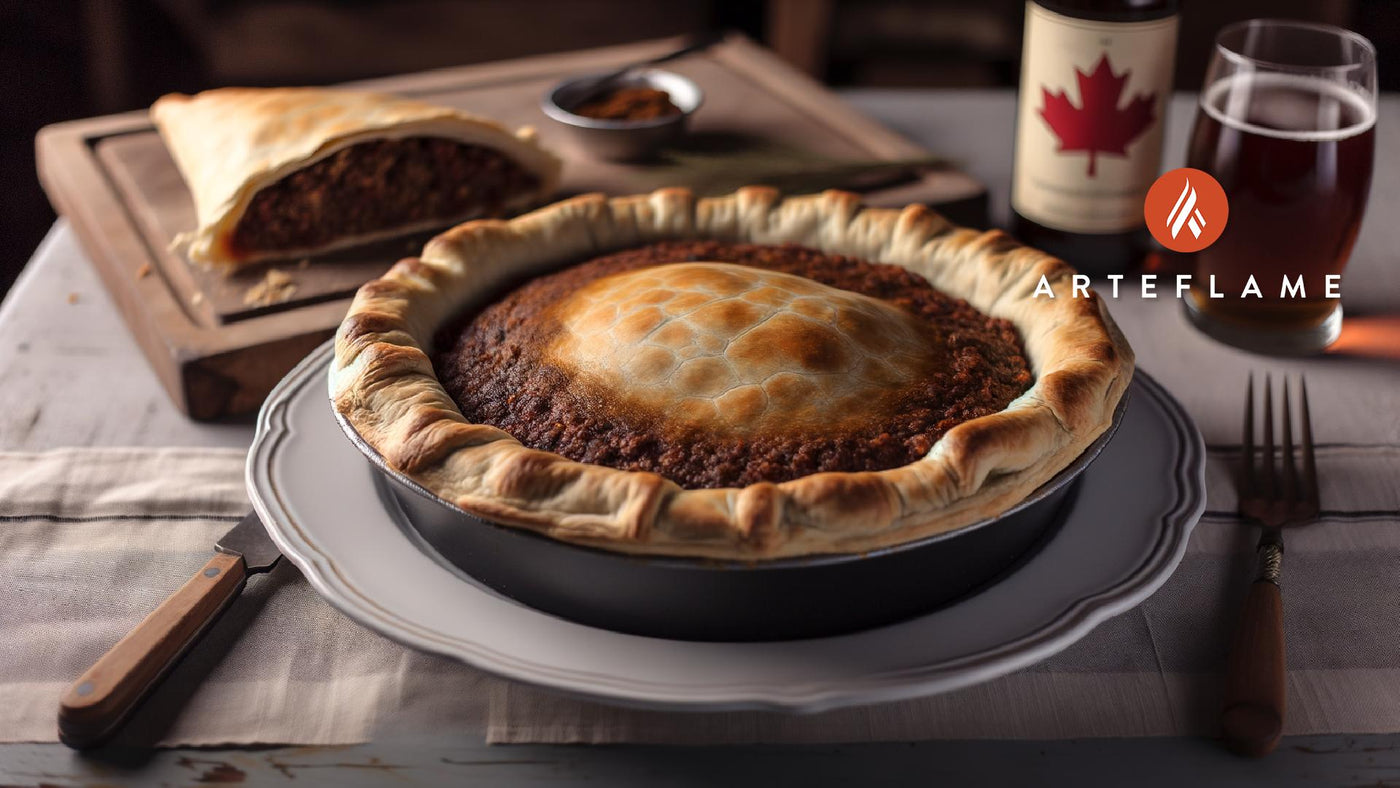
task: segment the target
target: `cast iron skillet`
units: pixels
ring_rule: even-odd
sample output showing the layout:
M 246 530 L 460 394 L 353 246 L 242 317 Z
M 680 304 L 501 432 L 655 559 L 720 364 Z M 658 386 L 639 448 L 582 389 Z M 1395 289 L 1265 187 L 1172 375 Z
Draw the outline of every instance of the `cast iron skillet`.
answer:
M 499 525 L 471 515 L 435 495 L 388 465 L 337 411 L 336 418 L 344 432 L 376 469 L 386 503 L 397 505 L 407 524 L 445 559 L 481 583 L 530 607 L 587 625 L 633 634 L 684 640 L 717 641 L 786 640 L 834 635 L 880 626 L 915 616 L 970 594 L 1007 573 L 1051 535 L 1071 507 L 1079 476 L 1111 440 L 1129 400 L 1126 394 L 1115 411 L 1110 428 L 1075 461 L 1002 515 L 944 533 L 863 554 L 824 555 L 748 563 L 684 558 L 635 556 L 566 543 L 523 529 Z

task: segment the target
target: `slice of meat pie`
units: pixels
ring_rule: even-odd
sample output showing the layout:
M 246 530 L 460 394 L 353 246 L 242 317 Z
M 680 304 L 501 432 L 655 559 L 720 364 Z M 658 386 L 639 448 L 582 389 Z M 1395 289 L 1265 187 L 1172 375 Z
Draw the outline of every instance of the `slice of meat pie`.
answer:
M 262 260 L 314 254 L 473 218 L 503 216 L 538 203 L 557 187 L 561 161 L 538 144 L 530 128 L 513 133 L 497 123 L 453 109 L 379 94 L 318 88 L 245 89 L 228 87 L 191 96 L 172 94 L 160 98 L 150 112 L 194 199 L 199 227 L 181 237 L 191 261 L 229 270 Z

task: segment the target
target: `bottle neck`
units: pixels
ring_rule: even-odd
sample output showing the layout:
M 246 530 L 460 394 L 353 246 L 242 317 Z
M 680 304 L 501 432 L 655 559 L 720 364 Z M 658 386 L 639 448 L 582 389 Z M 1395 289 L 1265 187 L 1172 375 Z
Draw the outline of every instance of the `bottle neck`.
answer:
M 1067 16 L 1078 18 L 1112 22 L 1134 22 L 1155 20 L 1174 15 L 1178 12 L 1178 0 L 1032 0 L 1037 4 L 1053 12 Z

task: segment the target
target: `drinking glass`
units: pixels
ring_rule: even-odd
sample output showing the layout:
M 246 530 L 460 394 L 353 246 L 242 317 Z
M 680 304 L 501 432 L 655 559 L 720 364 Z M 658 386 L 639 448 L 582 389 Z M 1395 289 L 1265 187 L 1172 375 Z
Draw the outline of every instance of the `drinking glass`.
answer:
M 1278 20 L 1252 20 L 1227 26 L 1219 33 L 1200 98 L 1188 155 L 1188 166 L 1210 173 L 1223 187 L 1229 203 L 1227 225 L 1216 243 L 1195 254 L 1192 286 L 1184 305 L 1196 327 L 1223 342 L 1257 352 L 1280 354 L 1316 354 L 1336 339 L 1341 330 L 1340 280 L 1362 221 L 1372 178 L 1376 112 L 1376 49 L 1361 35 L 1333 26 Z

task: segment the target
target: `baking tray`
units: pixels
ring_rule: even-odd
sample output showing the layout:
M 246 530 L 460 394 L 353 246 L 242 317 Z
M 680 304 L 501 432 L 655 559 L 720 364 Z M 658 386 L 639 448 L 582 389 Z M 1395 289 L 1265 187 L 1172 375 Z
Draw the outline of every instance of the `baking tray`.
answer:
M 1052 535 L 1073 502 L 1077 479 L 1112 439 L 1129 400 L 1126 394 L 1116 409 L 1110 427 L 1067 467 L 1001 515 L 943 533 L 862 554 L 834 554 L 751 562 L 632 555 L 567 543 L 524 529 L 497 524 L 465 512 L 391 467 L 338 412 L 335 417 L 348 438 L 377 470 L 382 499 L 446 561 L 496 591 L 533 608 L 586 625 L 637 635 L 699 641 L 765 641 L 823 637 L 881 626 L 926 613 L 976 592 L 1010 571 Z

